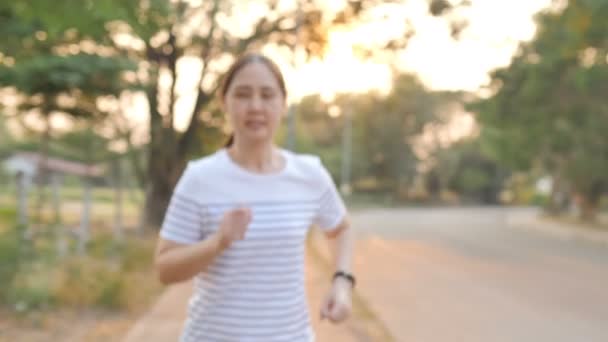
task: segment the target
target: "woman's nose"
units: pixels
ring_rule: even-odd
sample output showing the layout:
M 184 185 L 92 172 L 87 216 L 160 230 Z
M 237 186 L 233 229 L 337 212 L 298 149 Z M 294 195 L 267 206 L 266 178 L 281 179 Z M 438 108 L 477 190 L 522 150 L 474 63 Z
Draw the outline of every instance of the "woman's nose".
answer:
M 262 109 L 262 101 L 261 97 L 256 95 L 257 96 L 253 96 L 250 102 L 250 104 L 251 110 L 256 111 L 258 111 Z

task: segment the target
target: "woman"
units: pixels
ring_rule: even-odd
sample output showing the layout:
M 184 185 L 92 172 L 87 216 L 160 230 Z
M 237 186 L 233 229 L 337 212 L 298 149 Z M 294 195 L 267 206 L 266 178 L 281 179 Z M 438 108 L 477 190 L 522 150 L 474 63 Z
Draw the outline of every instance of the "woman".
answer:
M 156 253 L 156 265 L 161 281 L 166 284 L 180 282 L 195 277 L 195 289 L 189 305 L 188 316 L 180 341 L 274 341 L 305 342 L 314 341 L 305 294 L 304 255 L 306 233 L 311 224 L 316 224 L 333 240 L 336 270 L 327 296 L 321 308 L 321 317 L 336 323 L 344 321 L 351 312 L 351 295 L 354 279 L 351 274 L 352 233 L 348 223 L 345 207 L 330 176 L 317 157 L 293 154 L 274 145 L 274 135 L 286 108 L 286 86 L 278 67 L 267 57 L 257 54 L 248 54 L 237 60 L 225 75 L 219 93 L 221 104 L 235 130 L 229 144 L 210 156 L 190 162 L 176 186 L 163 223 Z

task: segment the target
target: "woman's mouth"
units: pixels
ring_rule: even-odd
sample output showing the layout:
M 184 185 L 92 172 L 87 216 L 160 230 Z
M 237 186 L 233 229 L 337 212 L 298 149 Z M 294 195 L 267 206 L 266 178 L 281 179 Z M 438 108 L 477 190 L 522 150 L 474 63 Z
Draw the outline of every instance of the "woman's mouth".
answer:
M 258 129 L 262 128 L 266 126 L 266 124 L 264 121 L 260 121 L 250 120 L 245 122 L 245 126 L 248 128 L 253 129 Z

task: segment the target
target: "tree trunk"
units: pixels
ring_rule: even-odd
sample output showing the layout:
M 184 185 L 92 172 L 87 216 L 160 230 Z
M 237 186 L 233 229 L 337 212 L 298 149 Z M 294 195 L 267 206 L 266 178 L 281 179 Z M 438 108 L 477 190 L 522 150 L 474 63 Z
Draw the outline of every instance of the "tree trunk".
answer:
M 60 184 L 60 175 L 57 173 L 53 173 L 49 176 L 51 177 L 52 191 L 52 203 L 54 219 L 54 225 L 61 225 L 62 223 L 61 207 Z
M 18 204 L 18 225 L 25 227 L 28 225 L 28 215 L 27 192 L 27 186 L 26 175 L 21 171 L 19 171 L 16 176 L 16 180 Z
M 546 212 L 552 215 L 557 215 L 561 214 L 568 209 L 569 204 L 570 200 L 570 195 L 566 187 L 566 185 L 562 180 L 560 176 L 554 176 L 550 195 L 549 200 L 546 206 Z
M 600 203 L 602 196 L 606 191 L 608 187 L 604 181 L 597 181 L 592 183 L 586 191 L 580 193 L 579 200 L 580 218 L 585 221 L 592 222 L 596 221 L 597 217 L 597 213 Z
M 79 231 L 79 236 L 78 251 L 80 254 L 84 254 L 86 250 L 86 245 L 89 240 L 90 236 L 90 217 L 92 197 L 91 194 L 92 188 L 91 190 L 92 185 L 89 179 L 85 178 L 83 181 L 84 190 L 83 197 L 83 207 L 81 215 L 81 221 Z
M 150 228 L 159 229 L 163 219 L 174 187 L 186 164 L 186 149 L 179 149 L 175 136 L 176 134 L 172 127 L 164 127 L 162 117 L 155 105 L 156 91 L 152 91 L 149 95 L 150 107 L 150 140 L 148 156 L 147 175 L 148 184 L 147 185 L 145 209 L 145 228 Z
M 145 213 L 143 229 L 149 228 L 160 229 L 172 192 L 187 163 L 188 155 L 196 141 L 196 133 L 200 125 L 197 115 L 212 98 L 201 91 L 199 91 L 189 126 L 179 139 L 171 123 L 163 123 L 163 116 L 158 112 L 157 88 L 150 88 L 147 93 L 150 111 L 150 139 L 148 155 Z
M 579 218 L 584 221 L 589 222 L 594 222 L 596 219 L 598 204 L 594 199 L 584 195 L 579 196 Z
M 46 189 L 45 189 L 48 176 L 47 166 L 48 160 L 50 139 L 51 133 L 50 114 L 44 115 L 45 125 L 45 130 L 41 136 L 39 150 L 39 156 L 37 174 L 37 188 L 36 217 L 37 223 L 42 223 L 43 219 L 43 212 L 46 202 Z
M 56 253 L 58 257 L 62 258 L 66 256 L 68 250 L 67 233 L 66 229 L 63 224 L 61 210 L 61 198 L 60 194 L 61 180 L 61 176 L 57 173 L 51 173 L 52 195 L 52 200 L 54 216 L 53 233 L 55 237 L 56 249 Z
M 114 167 L 115 167 L 114 181 L 115 197 L 115 209 L 114 226 L 113 233 L 115 241 L 123 241 L 123 189 L 122 175 L 121 162 L 122 162 L 119 158 L 115 163 Z
M 148 161 L 149 188 L 146 194 L 146 226 L 159 229 L 162 222 L 163 218 L 175 185 L 185 166 L 187 161 L 185 155 L 177 155 L 177 151 L 162 147 L 151 148 L 149 162 Z

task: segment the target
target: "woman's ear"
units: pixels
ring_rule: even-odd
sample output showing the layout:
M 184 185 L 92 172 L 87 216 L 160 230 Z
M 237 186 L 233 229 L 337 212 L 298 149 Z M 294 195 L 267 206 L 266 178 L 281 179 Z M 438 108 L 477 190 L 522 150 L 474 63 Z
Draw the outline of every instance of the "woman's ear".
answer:
M 226 113 L 226 108 L 224 98 L 223 98 L 219 96 L 217 98 L 217 103 L 218 101 L 219 108 L 221 112 Z
M 282 103 L 283 103 L 283 107 L 282 114 L 283 112 L 282 118 L 287 118 L 289 116 L 289 112 L 290 106 L 287 100 L 288 99 L 284 99 Z

